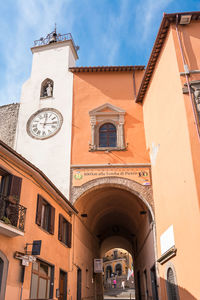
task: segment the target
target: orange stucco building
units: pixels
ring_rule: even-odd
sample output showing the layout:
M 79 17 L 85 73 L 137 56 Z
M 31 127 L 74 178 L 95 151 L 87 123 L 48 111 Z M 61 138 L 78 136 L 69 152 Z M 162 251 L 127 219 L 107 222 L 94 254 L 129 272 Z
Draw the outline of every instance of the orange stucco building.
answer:
M 35 91 L 33 98 L 34 106 L 29 113 L 19 108 L 19 119 L 16 136 L 20 136 L 18 147 L 20 154 L 2 142 L 0 148 L 1 205 L 0 210 L 0 272 L 1 299 L 18 299 L 23 290 L 22 299 L 53 299 L 99 300 L 103 298 L 103 287 L 101 273 L 101 260 L 106 252 L 114 248 L 123 248 L 133 256 L 136 299 L 193 300 L 200 299 L 200 291 L 198 273 L 200 257 L 199 250 L 200 218 L 199 214 L 200 192 L 199 174 L 200 168 L 198 157 L 200 149 L 200 51 L 200 11 L 164 15 L 147 67 L 135 66 L 76 67 L 74 63 L 77 58 L 76 48 L 71 37 L 57 40 L 55 31 L 48 43 L 34 48 L 34 64 L 32 80 L 25 85 L 22 103 L 26 98 L 28 108 L 33 104 L 28 102 L 26 92 L 31 98 L 31 91 Z M 24 281 L 20 276 L 22 269 L 22 256 L 26 255 L 24 247 L 36 240 L 42 240 L 41 252 L 34 263 L 29 260 L 29 266 L 25 267 Z M 69 54 L 69 61 L 66 79 L 57 73 L 56 64 L 59 46 L 64 58 Z M 48 64 L 48 73 L 42 66 L 40 72 L 36 72 L 42 62 L 41 58 L 53 61 L 53 72 Z M 37 163 L 44 167 L 53 184 L 37 167 Z M 66 172 L 66 179 L 60 174 L 53 172 L 54 167 Z M 56 160 L 49 149 L 55 147 L 59 151 Z M 69 190 L 69 200 L 62 194 L 58 186 L 64 191 Z M 65 145 L 69 159 L 65 161 L 65 156 L 61 145 Z M 68 81 L 66 92 L 61 90 L 64 80 Z M 69 93 L 65 102 L 58 102 L 65 93 Z M 30 153 L 23 144 L 27 146 L 31 142 Z M 61 63 L 60 70 L 66 75 Z M 69 187 L 65 184 L 69 178 Z M 32 158 L 36 167 L 30 162 Z M 40 149 L 43 156 L 39 157 Z M 68 143 L 62 144 L 63 139 Z M 64 112 L 68 104 L 69 109 Z
M 0 224 L 1 266 L 1 300 L 6 294 L 6 299 L 18 299 L 22 293 L 22 299 L 37 298 L 51 298 L 54 294 L 54 289 L 59 287 L 67 278 L 67 274 L 70 270 L 71 266 L 71 251 L 72 243 L 71 236 L 67 241 L 62 237 L 63 230 L 71 231 L 71 227 L 66 229 L 64 223 L 68 224 L 72 224 L 72 215 L 78 213 L 69 202 L 57 189 L 41 171 L 1 141 L 0 147 L 1 151 L 1 156 L 0 160 L 1 164 L 0 172 L 1 186 L 1 220 Z M 38 261 L 33 265 L 27 261 L 27 266 L 22 265 L 22 258 L 32 251 L 32 242 L 40 239 L 42 243 Z M 37 287 L 42 283 L 46 288 L 44 293 Z M 30 289 L 30 282 L 34 286 Z M 28 242 L 27 248 L 27 254 L 25 248 Z M 25 267 L 24 276 L 22 275 Z M 63 261 L 63 254 L 65 258 Z

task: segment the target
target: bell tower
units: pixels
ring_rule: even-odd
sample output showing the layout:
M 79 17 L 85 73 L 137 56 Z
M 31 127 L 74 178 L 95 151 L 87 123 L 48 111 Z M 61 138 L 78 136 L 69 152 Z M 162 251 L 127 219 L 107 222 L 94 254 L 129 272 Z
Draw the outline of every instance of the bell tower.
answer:
M 45 37 L 35 41 L 34 45 L 31 49 L 33 56 L 32 65 L 32 69 L 30 77 L 23 85 L 21 94 L 19 114 L 15 143 L 15 150 L 43 171 L 49 178 L 61 191 L 65 196 L 69 196 L 70 165 L 71 143 L 72 106 L 73 92 L 73 75 L 69 70 L 70 67 L 74 67 L 78 56 L 77 54 L 78 46 L 75 46 L 71 33 L 62 35 L 57 33 L 56 29 Z

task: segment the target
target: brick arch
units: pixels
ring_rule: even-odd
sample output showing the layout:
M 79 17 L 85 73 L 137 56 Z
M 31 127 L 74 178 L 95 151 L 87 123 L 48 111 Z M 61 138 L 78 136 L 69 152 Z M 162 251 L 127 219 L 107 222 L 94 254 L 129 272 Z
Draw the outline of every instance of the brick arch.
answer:
M 71 202 L 75 205 L 76 205 L 76 201 L 81 197 L 97 189 L 110 186 L 110 187 L 114 187 L 119 188 L 123 190 L 129 191 L 131 193 L 137 196 L 148 208 L 151 213 L 153 221 L 154 219 L 154 207 L 153 198 L 152 187 L 150 186 L 144 186 L 134 181 L 125 178 L 115 177 L 105 177 L 103 178 L 98 178 L 88 182 L 79 187 L 72 187 L 71 194 Z

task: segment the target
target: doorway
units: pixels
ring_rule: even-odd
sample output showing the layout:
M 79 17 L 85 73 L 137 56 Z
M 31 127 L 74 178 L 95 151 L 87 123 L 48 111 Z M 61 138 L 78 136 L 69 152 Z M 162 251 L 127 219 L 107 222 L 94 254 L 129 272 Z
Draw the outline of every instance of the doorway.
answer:
M 80 268 L 78 268 L 77 271 L 77 300 L 81 300 L 81 287 L 82 283 L 81 285 L 82 281 L 82 272 Z
M 62 270 L 60 270 L 59 283 L 59 289 L 60 293 L 59 300 L 67 300 L 67 272 L 65 272 Z
M 153 265 L 153 266 L 150 271 L 151 271 L 151 275 L 152 291 L 153 299 L 158 300 L 159 300 L 158 296 L 157 285 L 157 281 L 156 274 L 155 265 Z
M 103 259 L 104 267 L 103 286 L 101 280 L 102 290 L 104 285 L 104 297 L 110 288 L 113 294 L 125 293 L 127 280 L 127 274 L 124 268 L 128 268 L 124 262 L 123 252 L 121 249 L 128 251 L 132 258 L 133 262 L 133 268 L 129 267 L 129 273 L 133 272 L 133 277 L 140 286 L 135 285 L 136 295 L 141 294 L 140 299 L 148 289 L 148 296 L 152 298 L 158 300 L 156 288 L 152 293 L 151 281 L 146 281 L 146 288 L 143 283 L 143 270 L 146 270 L 146 274 L 149 279 L 152 275 L 156 283 L 156 269 L 151 269 L 155 261 L 155 243 L 154 224 L 155 226 L 153 211 L 149 203 L 142 198 L 139 197 L 139 193 L 134 193 L 122 186 L 109 184 L 102 184 L 88 190 L 76 200 L 75 207 L 85 217 L 80 220 L 84 225 L 96 238 L 96 248 L 99 249 L 99 257 Z M 138 270 L 141 273 L 137 281 Z M 122 280 L 125 282 L 125 288 L 123 288 Z M 81 290 L 79 282 L 78 291 Z M 106 254 L 109 250 L 111 253 Z M 131 288 L 128 285 L 127 289 Z M 153 292 L 155 295 L 153 298 Z

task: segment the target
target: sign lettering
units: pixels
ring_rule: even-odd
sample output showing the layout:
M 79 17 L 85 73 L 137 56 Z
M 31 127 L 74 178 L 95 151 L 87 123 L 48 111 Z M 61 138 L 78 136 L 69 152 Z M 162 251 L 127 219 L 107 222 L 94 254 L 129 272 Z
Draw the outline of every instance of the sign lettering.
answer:
M 143 167 L 139 168 L 135 167 L 128 167 L 126 168 L 102 168 L 74 169 L 72 175 L 73 173 L 73 186 L 80 186 L 84 184 L 85 183 L 98 178 L 109 177 L 119 177 L 129 179 L 137 182 L 143 185 L 149 185 L 151 184 L 150 177 L 150 169 L 147 167 Z

